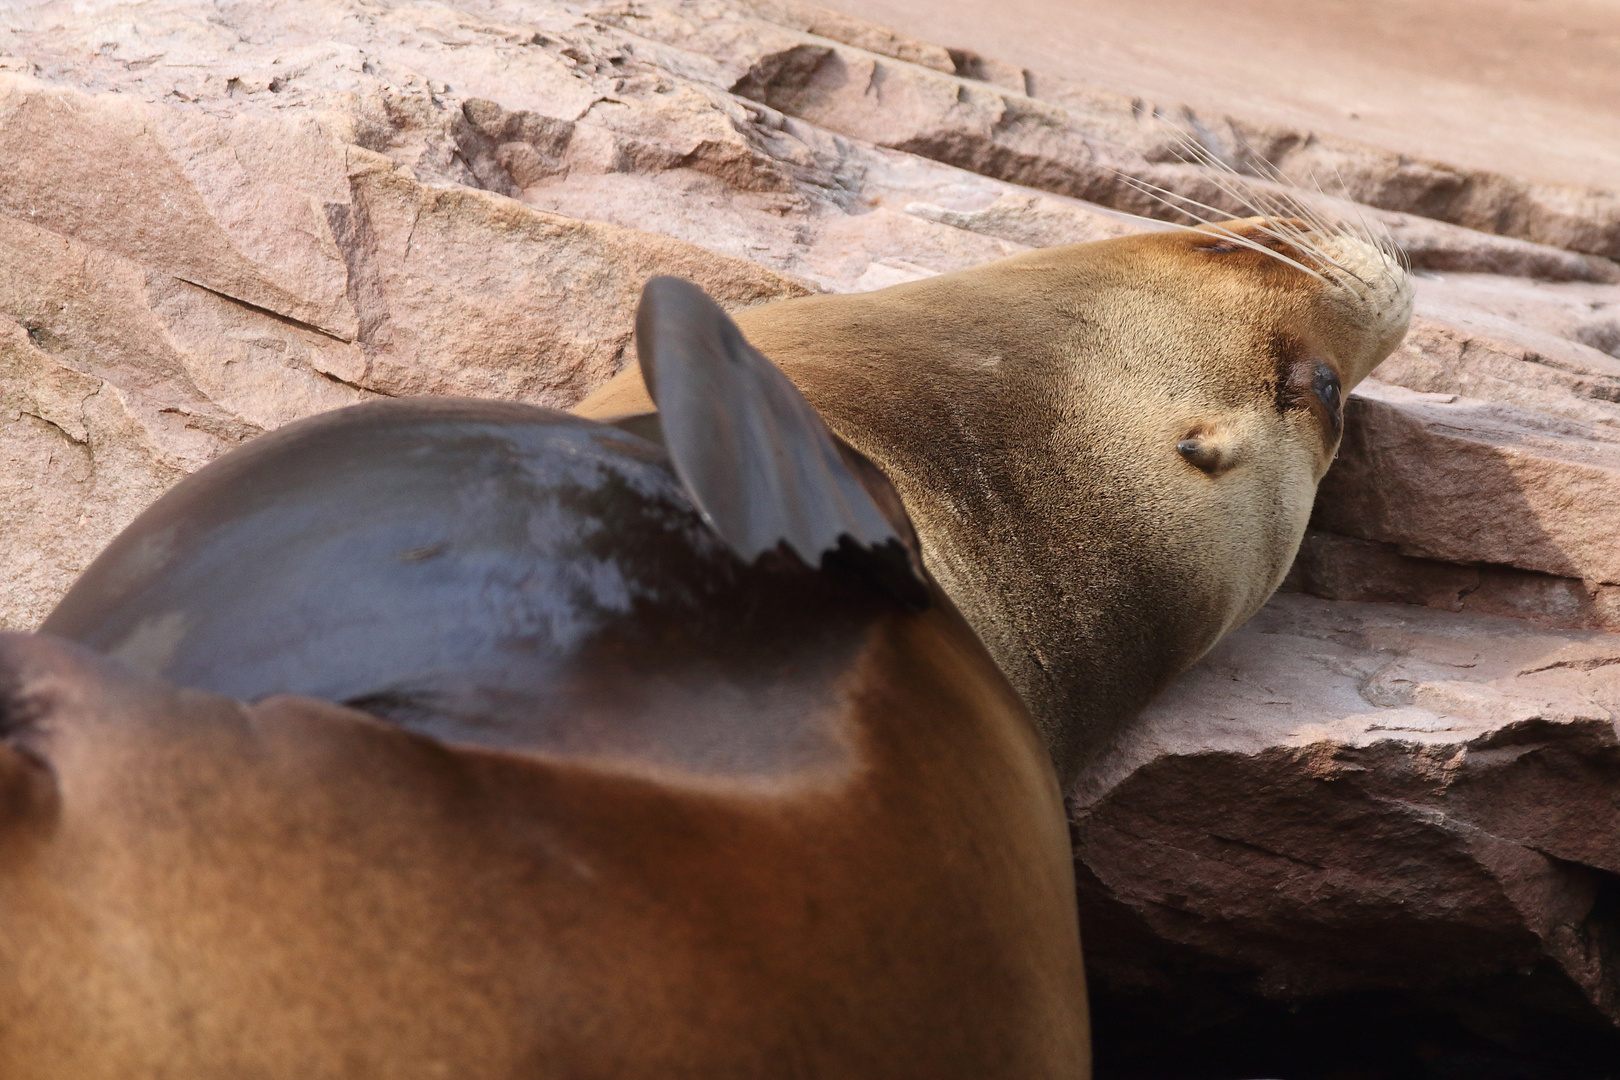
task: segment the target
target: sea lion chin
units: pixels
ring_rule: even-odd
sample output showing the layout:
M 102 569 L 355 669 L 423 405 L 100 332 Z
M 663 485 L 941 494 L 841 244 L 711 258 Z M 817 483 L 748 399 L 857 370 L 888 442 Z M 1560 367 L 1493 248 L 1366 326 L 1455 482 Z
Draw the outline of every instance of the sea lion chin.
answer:
M 925 561 L 1037 716 L 1064 785 L 1155 693 L 1262 605 L 1280 583 L 1300 543 L 1318 483 L 1335 455 L 1343 425 L 1343 399 L 1403 338 L 1413 304 L 1409 277 L 1389 248 L 1348 230 L 1289 219 L 1250 219 L 1033 251 L 990 264 L 864 294 L 807 297 L 753 308 L 736 319 L 751 341 L 774 358 L 833 429 L 890 476 L 920 534 Z M 634 371 L 627 370 L 575 409 L 591 417 L 648 409 Z

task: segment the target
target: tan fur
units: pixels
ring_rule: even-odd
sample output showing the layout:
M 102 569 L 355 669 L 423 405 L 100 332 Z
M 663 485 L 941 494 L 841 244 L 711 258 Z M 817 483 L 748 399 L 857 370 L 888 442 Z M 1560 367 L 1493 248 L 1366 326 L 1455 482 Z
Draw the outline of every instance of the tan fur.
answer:
M 745 311 L 736 319 L 751 341 L 790 375 L 837 433 L 876 462 L 894 481 L 922 538 L 926 561 L 1037 715 L 1064 783 L 1171 678 L 1259 608 L 1277 587 L 1297 551 L 1318 483 L 1337 449 L 1338 433 L 1308 391 L 1308 367 L 1322 361 L 1338 373 L 1345 394 L 1400 342 L 1411 310 L 1407 275 L 1363 242 L 1339 236 L 1314 237 L 1341 269 L 1274 237 L 1258 220 L 1028 252 L 993 264 L 865 294 L 800 298 Z M 632 369 L 589 397 L 576 411 L 597 417 L 651 408 Z M 1193 435 L 1216 463 L 1211 472 L 1194 466 L 1176 445 Z M 1256 248 L 1265 247 L 1323 272 L 1311 274 Z M 1256 243 L 1248 248 L 1229 242 L 1232 233 Z

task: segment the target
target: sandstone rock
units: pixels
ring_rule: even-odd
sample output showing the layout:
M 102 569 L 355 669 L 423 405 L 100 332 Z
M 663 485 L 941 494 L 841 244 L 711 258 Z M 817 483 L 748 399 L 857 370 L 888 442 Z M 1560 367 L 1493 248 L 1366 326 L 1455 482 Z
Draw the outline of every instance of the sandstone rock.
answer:
M 1379 368 L 1379 378 L 1411 389 L 1440 394 L 1454 393 L 1612 429 L 1620 427 L 1620 358 L 1589 345 L 1620 312 L 1620 289 L 1574 284 L 1551 285 L 1460 275 L 1442 280 L 1418 280 L 1417 317 L 1404 345 Z
M 1590 631 L 1619 629 L 1620 287 L 1608 197 L 1404 158 L 1389 151 L 1060 82 L 968 49 L 942 47 L 792 0 L 369 4 L 348 0 L 260 3 L 142 0 L 118 7 L 49 2 L 0 10 L 0 557 L 11 572 L 0 594 L 0 628 L 31 627 L 101 545 L 168 485 L 232 445 L 292 419 L 379 394 L 475 394 L 567 406 L 623 363 L 636 290 L 654 272 L 691 276 L 733 308 L 814 289 L 862 290 L 978 264 L 1035 246 L 1105 239 L 1183 219 L 1142 187 L 1238 210 L 1229 179 L 1188 159 L 1204 155 L 1249 172 L 1253 198 L 1299 194 L 1275 175 L 1339 172 L 1354 199 L 1309 195 L 1335 212 L 1381 221 L 1424 269 L 1412 338 L 1351 401 L 1346 441 L 1291 579 L 1292 589 L 1195 670 L 1085 780 L 1076 817 L 1089 938 L 1105 1011 L 1122 994 L 1219 985 L 1236 1015 L 1370 995 L 1468 993 L 1543 1015 L 1614 1018 L 1614 843 L 1613 638 Z
M 1620 587 L 1490 565 L 1465 565 L 1404 556 L 1391 544 L 1366 541 L 1309 529 L 1283 589 L 1331 600 L 1414 604 L 1438 609 L 1519 618 L 1544 627 L 1620 631 Z
M 1583 253 L 1613 258 L 1620 255 L 1620 196 L 1611 191 L 1523 181 L 1491 171 L 1460 168 L 1305 131 L 1249 123 L 1226 116 L 1211 124 L 1186 107 L 1179 111 L 1216 156 L 1243 171 L 1262 176 L 1283 175 L 1305 185 L 1322 184 L 1332 193 L 1365 205 Z
M 1142 226 L 1135 222 L 1109 218 L 1097 213 L 1079 210 L 1072 201 L 1010 191 L 985 207 L 969 209 L 949 208 L 926 202 L 916 202 L 905 205 L 906 213 L 968 231 L 996 237 L 1033 248 L 1110 239 L 1140 231 Z
M 328 374 L 383 393 L 486 393 L 566 405 L 616 370 L 627 344 L 634 298 L 651 272 L 685 273 L 734 306 L 804 290 L 748 262 L 718 257 L 664 237 L 546 214 L 471 188 L 426 188 L 383 156 L 333 139 L 315 125 L 242 117 L 228 121 L 131 103 L 119 95 L 87 96 L 0 74 L 16 122 L 0 123 L 0 158 L 15 163 L 4 185 L 7 216 L 157 269 L 224 297 L 299 323 L 338 342 L 360 346 L 327 363 Z M 235 185 L 243 205 L 209 205 L 180 167 L 192 168 L 204 186 Z M 224 180 L 209 162 L 217 155 L 232 162 Z M 99 186 L 93 158 L 109 162 L 105 185 Z M 54 180 L 63 171 L 84 178 L 65 188 Z M 157 130 L 170 136 L 160 148 L 148 133 Z M 172 231 L 160 210 L 175 206 Z
M 1537 282 L 1461 273 L 1418 280 L 1417 317 L 1406 342 L 1349 401 L 1345 443 L 1319 494 L 1314 524 L 1327 532 L 1393 545 L 1404 556 L 1486 567 L 1448 572 L 1437 596 L 1456 587 L 1472 597 L 1472 610 L 1513 611 L 1565 625 L 1608 625 L 1609 589 L 1620 569 L 1620 545 L 1612 528 L 1615 455 L 1620 430 L 1620 360 L 1589 343 L 1603 343 L 1620 307 L 1620 290 L 1611 285 Z M 1358 560 L 1368 577 L 1356 598 L 1410 599 L 1428 593 L 1410 582 L 1412 567 Z M 1343 571 L 1324 572 L 1319 558 L 1310 591 L 1349 598 L 1356 592 Z M 1507 566 L 1568 579 L 1556 585 L 1506 571 Z
M 1197 664 L 1090 769 L 1075 790 L 1073 818 L 1094 983 L 1104 994 L 1162 989 L 1168 980 L 1216 972 L 1256 1000 L 1296 1002 L 1359 991 L 1444 994 L 1471 988 L 1540 1013 L 1551 994 L 1578 997 L 1593 1017 L 1620 1017 L 1620 797 L 1620 635 L 1532 629 L 1520 621 L 1394 605 L 1338 603 L 1284 594 Z
M 918 259 L 886 225 L 846 250 L 872 206 L 901 210 L 921 198 L 957 209 L 986 207 L 1015 189 L 985 177 L 857 144 L 726 92 L 741 71 L 694 48 L 719 49 L 753 22 L 724 19 L 725 7 L 694 23 L 672 9 L 647 6 L 604 8 L 601 23 L 556 6 L 530 11 L 471 12 L 427 7 L 342 18 L 344 6 L 300 3 L 217 12 L 181 3 L 145 6 L 148 24 L 106 27 L 86 18 L 41 19 L 26 35 L 33 70 L 64 85 L 112 88 L 172 108 L 188 105 L 249 124 L 291 115 L 338 143 L 374 150 L 428 183 L 484 188 L 566 216 L 613 223 L 683 239 L 835 290 L 853 287 L 867 267 L 848 268 L 866 251 L 874 263 L 910 262 L 933 272 L 971 265 L 1014 249 L 984 244 L 952 227 L 919 227 L 941 259 Z M 231 77 L 196 78 L 225 47 L 218 37 L 237 18 L 246 37 L 229 48 Z M 494 53 L 504 71 L 494 77 L 482 52 Z
M 1163 214 L 1139 189 L 1121 182 L 1117 171 L 1226 210 L 1235 209 L 1199 169 L 1163 164 L 1188 160 L 1190 150 L 1257 177 L 1293 176 L 1308 186 L 1326 182 L 1348 199 L 1374 207 L 1524 239 L 1541 245 L 1602 256 L 1620 256 L 1620 196 L 1608 192 L 1518 181 L 1499 174 L 1419 161 L 1369 146 L 1224 117 L 1212 124 L 1187 106 L 1160 106 L 1004 66 L 987 78 L 985 62 L 965 49 L 955 74 L 991 84 L 1016 96 L 980 92 L 969 86 L 954 95 L 948 83 L 922 71 L 812 42 L 777 40 L 766 32 L 727 58 L 750 65 L 733 90 L 835 130 L 1018 182 L 1156 216 Z M 1430 236 L 1413 237 L 1420 264 L 1437 269 L 1493 269 L 1457 253 L 1436 251 Z M 1613 281 L 1613 269 L 1589 263 L 1585 271 Z
M 231 45 L 233 76 L 197 80 L 194 70 L 211 62 L 195 38 L 222 49 L 220 16 L 203 26 L 184 4 L 162 7 L 162 25 L 133 30 L 64 20 L 28 36 L 37 71 L 80 85 L 111 86 L 175 104 L 169 89 L 213 111 L 246 118 L 293 109 L 320 120 L 337 138 L 381 151 L 421 179 L 486 187 L 548 210 L 662 232 L 813 280 L 821 288 L 850 287 L 825 271 L 828 247 L 849 232 L 844 221 L 886 195 L 868 176 L 887 169 L 881 155 L 724 92 L 770 49 L 833 48 L 838 43 L 743 18 L 735 7 L 681 5 L 592 8 L 593 14 L 630 29 L 560 15 L 563 9 L 491 11 L 508 21 L 431 8 L 395 9 L 384 18 L 339 18 L 343 6 L 291 4 L 240 16 L 275 33 L 273 42 Z M 1582 278 L 1614 270 L 1574 255 L 1402 218 L 1395 223 L 1425 265 Z M 944 80 L 932 90 L 952 96 L 959 86 L 980 86 L 1000 124 L 1033 148 L 1035 176 L 1081 168 L 1103 195 L 1134 211 L 1160 213 L 1155 202 L 1112 172 L 1042 153 L 1043 123 L 1062 112 L 1024 100 L 1036 113 L 1013 124 L 1000 90 L 893 59 L 899 76 Z M 1132 167 L 1145 178 L 1219 204 L 1231 201 L 1197 168 L 1141 162 Z M 1123 104 L 1108 116 L 1162 157 L 1175 142 L 1162 123 L 1141 124 Z M 969 153 L 964 163 L 1005 174 L 993 148 Z M 1009 193 L 1008 187 L 977 180 L 979 208 Z M 835 225 L 834 236 L 818 244 L 815 224 L 824 216 Z M 475 43 L 499 58 L 503 75 L 494 78 Z M 91 51 L 77 41 L 91 36 L 103 43 Z M 906 261 L 906 252 L 891 250 L 878 257 Z M 784 231 L 788 213 L 805 223 Z M 954 146 L 962 134 L 941 135 Z
M 1613 527 L 1620 518 L 1620 437 L 1601 426 L 1446 393 L 1420 393 L 1369 379 L 1348 399 L 1345 435 L 1339 458 L 1320 489 L 1312 524 L 1331 533 L 1393 543 L 1404 554 L 1443 561 L 1496 563 L 1603 583 L 1620 583 L 1620 536 Z
M 381 394 L 463 394 L 510 397 L 565 407 L 618 368 L 627 348 L 640 283 L 657 272 L 685 274 L 734 307 L 802 292 L 804 288 L 764 268 L 658 235 L 550 214 L 471 186 L 426 186 L 389 158 L 334 136 L 330 115 L 216 111 L 109 92 L 94 94 L 0 71 L 0 308 L 8 317 L 8 362 L 0 381 L 6 403 L 4 469 L 16 492 L 5 504 L 8 581 L 0 625 L 25 629 L 45 613 L 90 557 L 165 486 L 241 439 L 302 416 Z M 74 390 L 96 422 L 63 420 L 80 407 L 39 402 L 44 371 Z M 210 24 L 164 12 L 175 35 Z
M 1368 210 L 1365 215 L 1381 224 L 1406 253 L 1412 267 L 1419 270 L 1490 274 L 1545 281 L 1620 283 L 1620 265 L 1607 258 L 1570 251 L 1558 247 L 1479 232 L 1473 232 L 1409 214 Z M 1344 208 L 1353 218 L 1355 211 L 1350 207 Z
M 1329 5 L 1289 4 L 1268 0 L 1227 0 L 1217 11 L 1194 0 L 1166 0 L 1148 5 L 1117 0 L 1063 6 L 1024 0 L 992 5 L 969 0 L 821 0 L 938 40 L 962 43 L 1033 69 L 1033 95 L 1064 103 L 1065 79 L 1085 84 L 1082 97 L 1106 94 L 1140 111 L 1184 115 L 1214 150 L 1259 152 L 1292 162 L 1292 175 L 1338 190 L 1336 172 L 1358 187 L 1351 196 L 1420 215 L 1472 210 L 1496 219 L 1468 223 L 1554 244 L 1567 242 L 1552 233 L 1511 232 L 1541 213 L 1559 217 L 1565 196 L 1598 195 L 1612 231 L 1620 153 L 1620 74 L 1612 54 L 1620 16 L 1612 7 L 1581 2 L 1498 3 L 1482 9 L 1478 0 Z
M 0 560 L 8 570 L 0 629 L 31 629 L 49 611 L 81 570 L 119 530 L 176 480 L 201 463 L 165 451 L 163 434 L 154 433 L 139 409 L 116 386 L 68 367 L 34 346 L 22 325 L 0 318 Z
M 830 39 L 884 56 L 954 74 L 964 74 L 963 65 L 970 62 L 963 50 L 953 50 L 906 36 L 892 29 L 825 8 L 793 0 L 750 0 L 750 6 L 762 18 L 777 25 Z
M 1599 193 L 1533 188 L 1499 177 L 1463 177 L 1437 166 L 1421 166 L 1368 147 L 1339 146 L 1329 151 L 1321 141 L 1299 133 L 1268 133 L 1269 154 L 1254 150 L 1261 136 L 1229 121 L 1224 145 L 1190 109 L 1166 113 L 1127 99 L 1082 88 L 1054 88 L 1035 99 L 1007 86 L 990 87 L 883 57 L 766 28 L 709 45 L 746 70 L 732 91 L 830 130 L 1024 185 L 1093 201 L 1141 215 L 1182 221 L 1197 204 L 1240 215 L 1251 212 L 1226 182 L 1190 161 L 1204 155 L 1255 177 L 1244 186 L 1263 195 L 1288 190 L 1270 179 L 1290 174 L 1331 177 L 1346 197 L 1395 214 L 1389 220 L 1421 268 L 1529 274 L 1572 280 L 1620 281 L 1615 266 L 1594 256 L 1620 255 L 1620 198 Z M 1445 229 L 1441 220 L 1487 231 L 1473 234 Z M 1523 238 L 1517 242 L 1487 237 L 1492 231 Z M 1421 213 L 1431 219 L 1420 225 L 1410 218 Z
M 1378 381 L 1352 396 L 1345 445 L 1320 494 L 1314 523 L 1328 532 L 1380 542 L 1356 545 L 1323 536 L 1303 549 L 1300 588 L 1330 598 L 1402 601 L 1530 618 L 1560 626 L 1612 627 L 1615 544 L 1607 469 L 1620 426 L 1620 361 L 1590 343 L 1603 343 L 1620 307 L 1620 290 L 1605 285 L 1534 282 L 1479 275 L 1447 275 L 1418 281 L 1418 316 L 1406 343 L 1377 371 Z M 1392 383 L 1417 394 L 1379 388 Z

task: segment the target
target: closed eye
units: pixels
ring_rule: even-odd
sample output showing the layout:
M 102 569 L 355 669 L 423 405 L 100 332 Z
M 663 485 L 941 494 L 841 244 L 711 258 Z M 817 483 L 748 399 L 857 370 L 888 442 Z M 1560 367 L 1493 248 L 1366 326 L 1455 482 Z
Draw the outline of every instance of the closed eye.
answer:
M 1336 442 L 1343 429 L 1343 398 L 1341 377 L 1332 365 L 1311 352 L 1303 343 L 1289 336 L 1279 335 L 1273 343 L 1274 353 L 1277 359 L 1276 408 L 1281 412 L 1304 408 L 1317 416 L 1323 427 L 1323 439 L 1330 444 Z
M 1343 408 L 1340 379 L 1336 371 L 1323 362 L 1318 361 L 1314 366 L 1311 384 L 1312 391 L 1323 409 L 1327 412 L 1330 426 L 1336 435 L 1342 430 L 1343 420 Z

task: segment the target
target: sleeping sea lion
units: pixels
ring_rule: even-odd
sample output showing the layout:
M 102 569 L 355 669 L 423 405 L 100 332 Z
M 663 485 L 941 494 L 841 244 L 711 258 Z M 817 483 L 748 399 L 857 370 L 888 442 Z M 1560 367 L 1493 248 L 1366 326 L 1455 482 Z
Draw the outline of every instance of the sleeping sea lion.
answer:
M 159 499 L 94 562 L 36 636 L 0 635 L 0 1074 L 10 1080 L 188 1077 L 406 1078 L 1083 1077 L 1090 1071 L 1085 999 L 1068 845 L 1058 788 L 1032 720 L 952 604 L 926 576 L 900 502 L 877 469 L 835 441 L 802 398 L 695 286 L 665 278 L 648 286 L 637 341 L 662 414 L 624 430 L 541 408 L 473 401 L 378 401 L 290 425 L 216 461 Z
M 1258 218 L 1024 253 L 992 264 L 862 294 L 815 296 L 764 305 L 738 314 L 741 329 L 793 379 L 835 432 L 881 468 L 896 486 L 920 534 L 925 561 L 1035 713 L 1066 789 L 1086 761 L 1167 682 L 1258 609 L 1279 585 L 1302 538 L 1317 485 L 1337 451 L 1342 425 L 1342 399 L 1403 337 L 1413 301 L 1409 277 L 1389 247 L 1324 222 Z M 653 407 L 633 369 L 618 376 L 575 408 L 586 417 L 635 414 Z

